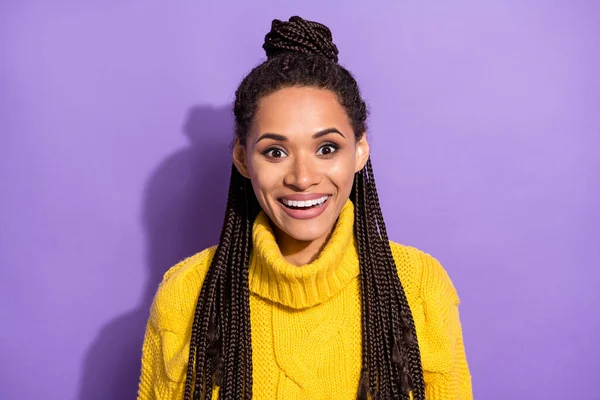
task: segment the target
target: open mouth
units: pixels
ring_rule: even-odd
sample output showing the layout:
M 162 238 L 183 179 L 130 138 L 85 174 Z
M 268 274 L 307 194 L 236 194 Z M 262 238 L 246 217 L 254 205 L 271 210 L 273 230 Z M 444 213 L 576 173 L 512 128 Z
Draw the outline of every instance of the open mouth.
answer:
M 290 200 L 283 198 L 278 199 L 286 208 L 294 210 L 307 210 L 322 207 L 326 203 L 330 196 L 326 195 L 318 199 L 299 201 L 294 200 Z
M 300 220 L 309 220 L 317 217 L 324 213 L 328 206 L 329 200 L 332 196 L 327 194 L 320 194 L 314 194 L 322 197 L 319 197 L 307 200 L 293 200 L 283 197 L 278 199 L 284 211 L 289 217 Z

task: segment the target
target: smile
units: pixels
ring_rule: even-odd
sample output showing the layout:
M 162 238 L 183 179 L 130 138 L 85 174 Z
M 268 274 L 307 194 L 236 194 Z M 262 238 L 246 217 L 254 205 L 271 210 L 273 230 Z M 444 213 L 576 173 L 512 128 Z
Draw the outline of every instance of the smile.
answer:
M 289 207 L 298 208 L 306 208 L 321 205 L 327 200 L 329 196 L 326 195 L 317 199 L 307 200 L 300 200 L 298 201 L 294 200 L 290 200 L 283 198 L 280 200 L 284 203 L 283 204 Z
M 279 203 L 287 214 L 294 219 L 309 219 L 314 218 L 322 214 L 328 206 L 330 195 L 311 195 L 310 198 L 306 198 L 302 199 L 298 196 L 294 196 L 294 198 L 288 198 L 284 197 L 279 199 Z

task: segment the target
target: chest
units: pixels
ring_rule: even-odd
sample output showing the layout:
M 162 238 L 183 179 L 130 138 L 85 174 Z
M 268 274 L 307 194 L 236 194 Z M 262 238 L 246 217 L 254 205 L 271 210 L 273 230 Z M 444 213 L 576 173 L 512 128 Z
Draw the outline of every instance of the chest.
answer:
M 254 295 L 250 297 L 252 337 L 254 391 L 258 398 L 301 399 L 325 399 L 352 398 L 356 396 L 361 366 L 361 305 L 359 279 L 354 279 L 338 294 L 325 302 L 306 309 L 292 309 Z

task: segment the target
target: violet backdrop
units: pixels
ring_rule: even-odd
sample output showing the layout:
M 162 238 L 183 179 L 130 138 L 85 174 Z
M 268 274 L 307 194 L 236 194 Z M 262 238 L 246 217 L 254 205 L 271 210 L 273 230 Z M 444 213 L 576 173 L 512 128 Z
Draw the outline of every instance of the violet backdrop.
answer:
M 600 114 L 600 3 L 593 1 L 328 1 L 320 0 L 190 1 L 19 1 L 0 3 L 0 399 L 122 400 L 135 398 L 142 338 L 150 303 L 163 273 L 179 260 L 217 242 L 224 207 L 230 162 L 228 147 L 232 133 L 229 105 L 241 77 L 264 58 L 261 44 L 273 18 L 285 19 L 296 14 L 330 25 L 340 52 L 340 61 L 355 73 L 372 111 L 369 132 L 376 176 L 390 238 L 433 254 L 446 268 L 459 292 L 465 342 L 476 399 L 599 399 L 600 360 L 598 294 L 600 283 Z

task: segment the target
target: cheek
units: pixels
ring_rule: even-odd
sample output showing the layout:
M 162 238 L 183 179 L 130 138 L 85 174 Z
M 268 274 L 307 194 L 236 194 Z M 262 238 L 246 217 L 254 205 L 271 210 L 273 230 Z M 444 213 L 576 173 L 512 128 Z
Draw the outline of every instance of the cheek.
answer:
M 248 168 L 253 187 L 258 198 L 260 198 L 264 192 L 269 191 L 275 187 L 281 180 L 281 174 L 282 170 L 281 168 L 277 168 L 275 164 L 261 161 L 255 159 L 249 159 Z
M 348 186 L 352 186 L 354 179 L 355 172 L 354 171 L 355 167 L 354 154 L 352 154 L 338 159 L 336 163 L 332 165 L 327 169 L 326 174 L 333 183 L 337 186 L 341 188 L 347 188 Z

